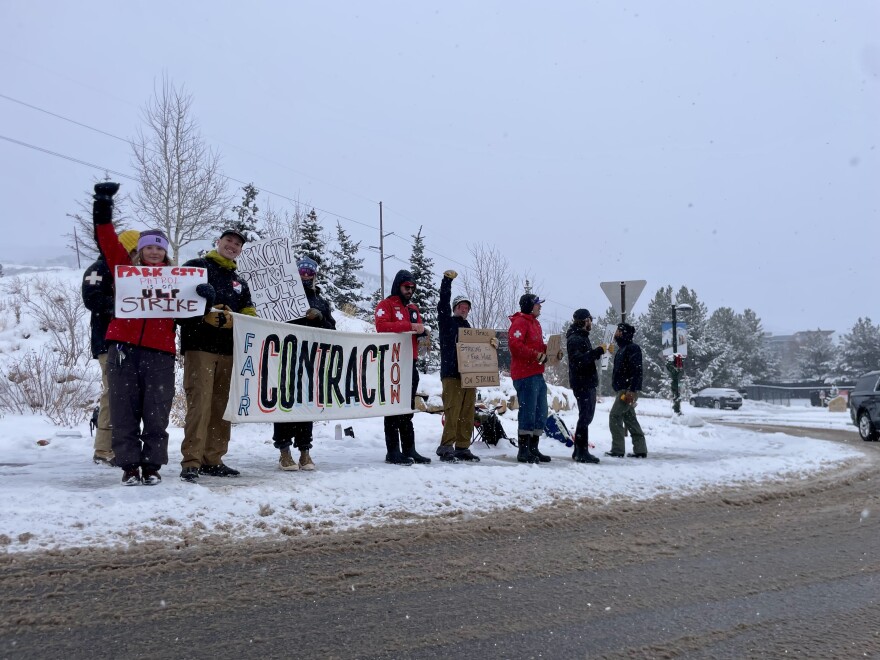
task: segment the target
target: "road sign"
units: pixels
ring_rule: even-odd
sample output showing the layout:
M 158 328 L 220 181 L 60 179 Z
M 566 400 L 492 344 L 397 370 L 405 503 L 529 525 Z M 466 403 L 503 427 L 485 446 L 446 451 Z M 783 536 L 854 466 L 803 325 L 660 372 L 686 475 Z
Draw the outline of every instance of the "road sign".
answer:
M 606 295 L 615 311 L 621 315 L 621 320 L 625 321 L 627 316 L 631 311 L 635 303 L 646 286 L 646 280 L 636 280 L 632 281 L 621 281 L 601 282 L 600 286 Z

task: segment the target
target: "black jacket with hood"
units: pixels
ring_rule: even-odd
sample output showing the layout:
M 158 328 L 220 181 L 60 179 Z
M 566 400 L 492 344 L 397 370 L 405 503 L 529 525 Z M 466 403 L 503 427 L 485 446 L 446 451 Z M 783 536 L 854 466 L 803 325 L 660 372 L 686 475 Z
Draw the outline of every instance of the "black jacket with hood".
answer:
M 576 396 L 584 395 L 587 390 L 597 388 L 599 381 L 596 365 L 596 361 L 605 352 L 601 347 L 593 348 L 589 337 L 589 333 L 584 326 L 577 326 L 573 324 L 568 329 L 566 334 L 569 369 L 569 378 L 570 386 Z
M 635 328 L 628 324 L 622 323 L 617 326 L 621 331 L 621 337 L 615 339 L 619 349 L 615 352 L 612 379 L 612 386 L 615 392 L 624 391 L 636 392 L 641 390 L 642 386 L 643 361 L 641 347 L 633 342 Z

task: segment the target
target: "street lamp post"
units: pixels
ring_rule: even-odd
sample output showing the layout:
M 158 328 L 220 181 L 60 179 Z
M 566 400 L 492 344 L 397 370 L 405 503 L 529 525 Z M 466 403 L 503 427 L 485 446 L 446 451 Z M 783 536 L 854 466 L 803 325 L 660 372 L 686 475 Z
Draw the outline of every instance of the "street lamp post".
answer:
M 681 415 L 679 382 L 683 367 L 682 360 L 678 353 L 677 314 L 678 311 L 688 311 L 692 310 L 692 306 L 686 303 L 680 304 L 671 304 L 672 326 L 672 353 L 671 360 L 667 362 L 667 368 L 670 373 L 672 382 L 673 410 L 675 414 Z

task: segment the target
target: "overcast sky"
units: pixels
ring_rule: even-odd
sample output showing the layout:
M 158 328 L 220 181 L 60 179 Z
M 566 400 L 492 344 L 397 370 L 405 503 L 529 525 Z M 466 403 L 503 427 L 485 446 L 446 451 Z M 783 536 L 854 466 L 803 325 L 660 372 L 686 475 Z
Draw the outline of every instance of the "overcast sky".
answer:
M 408 239 L 421 224 L 438 271 L 470 263 L 467 245 L 482 242 L 498 245 L 516 269 L 533 271 L 546 298 L 545 325 L 564 320 L 579 306 L 600 314 L 608 305 L 599 281 L 644 279 L 649 282 L 634 311 L 641 313 L 658 287 L 692 287 L 709 307 L 753 308 L 774 334 L 819 327 L 846 332 L 860 315 L 880 322 L 877 289 L 880 204 L 880 3 L 871 1 L 605 2 L 252 2 L 79 2 L 4 0 L 0 5 L 0 142 L 3 239 L 0 263 L 62 253 L 71 213 L 104 168 L 134 174 L 127 144 L 48 113 L 124 138 L 134 137 L 143 107 L 163 73 L 190 92 L 205 140 L 222 153 L 225 175 L 316 206 L 331 229 L 337 219 L 364 247 L 378 242 L 378 201 L 384 201 L 386 230 Z M 394 236 L 387 238 L 388 269 L 395 272 L 409 256 L 411 243 Z M 130 191 L 135 182 L 115 176 Z

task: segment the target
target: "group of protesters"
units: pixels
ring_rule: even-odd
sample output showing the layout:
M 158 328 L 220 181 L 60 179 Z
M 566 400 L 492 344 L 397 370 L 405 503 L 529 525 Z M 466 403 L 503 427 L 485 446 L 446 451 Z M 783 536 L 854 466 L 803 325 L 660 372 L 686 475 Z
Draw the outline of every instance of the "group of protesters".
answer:
M 120 184 L 105 181 L 94 186 L 93 223 L 101 257 L 84 272 L 82 287 L 83 301 L 92 314 L 92 354 L 100 363 L 103 385 L 94 444 L 94 462 L 121 468 L 123 485 L 154 485 L 161 482 L 160 468 L 168 462 L 168 425 L 175 392 L 176 331 L 179 325 L 186 404 L 180 480 L 196 484 L 200 477 L 235 477 L 241 473 L 223 462 L 229 446 L 231 425 L 224 417 L 233 368 L 233 314 L 257 316 L 248 284 L 237 271 L 236 260 L 248 238 L 238 230 L 222 231 L 212 251 L 183 265 L 203 269 L 208 278 L 195 289 L 204 302 L 204 312 L 189 318 L 125 318 L 115 316 L 114 272 L 117 266 L 170 266 L 168 237 L 158 230 L 116 232 L 113 226 L 113 198 Z M 543 299 L 529 292 L 519 300 L 520 311 L 510 317 L 511 375 L 519 404 L 517 461 L 540 464 L 552 460 L 538 449 L 548 412 L 544 369 L 548 358 L 539 318 Z M 472 307 L 468 296 L 450 297 L 456 272 L 448 269 L 441 280 L 438 311 L 444 427 L 436 455 L 444 462 L 478 462 L 480 458 L 471 452 L 476 390 L 462 385 L 456 348 L 460 328 L 471 328 L 467 318 Z M 634 327 L 622 323 L 617 328 L 613 383 L 616 394 L 610 417 L 612 444 L 608 456 L 623 457 L 625 428 L 632 436 L 634 457 L 647 457 L 647 448 L 633 408 L 641 385 L 641 350 L 633 343 Z M 579 408 L 573 460 L 594 464 L 600 461 L 589 452 L 588 428 L 595 411 L 597 379 L 596 360 L 610 347 L 590 345 L 589 335 L 592 319 L 587 309 L 577 309 L 567 336 L 570 377 Z M 419 377 L 416 365 L 419 345 L 431 336 L 412 297 L 417 284 L 409 270 L 396 273 L 389 296 L 378 302 L 374 314 L 376 331 L 412 335 L 412 384 L 409 410 L 414 410 Z M 278 468 L 285 471 L 315 470 L 312 458 L 313 421 L 274 422 L 273 441 L 279 452 Z M 413 412 L 384 416 L 385 462 L 396 465 L 428 464 L 432 460 L 416 451 Z M 337 329 L 330 304 L 322 297 L 316 283 L 318 264 L 306 255 L 296 262 L 309 306 L 304 316 L 287 322 L 329 330 Z M 297 459 L 291 454 L 291 446 L 300 452 Z

